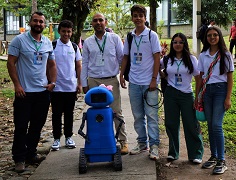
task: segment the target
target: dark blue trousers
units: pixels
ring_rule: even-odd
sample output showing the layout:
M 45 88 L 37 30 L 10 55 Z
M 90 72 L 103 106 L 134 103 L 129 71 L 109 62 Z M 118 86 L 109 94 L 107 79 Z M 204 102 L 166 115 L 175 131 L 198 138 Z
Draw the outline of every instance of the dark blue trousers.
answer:
M 46 121 L 47 116 L 50 102 L 49 95 L 49 91 L 44 91 L 42 92 L 38 92 L 26 93 L 26 96 L 23 98 L 16 97 L 13 104 L 14 108 L 14 125 L 15 125 L 13 146 L 12 148 L 13 160 L 16 162 L 24 162 L 25 159 L 34 157 L 36 155 L 37 147 L 40 138 L 40 134 L 43 127 Z

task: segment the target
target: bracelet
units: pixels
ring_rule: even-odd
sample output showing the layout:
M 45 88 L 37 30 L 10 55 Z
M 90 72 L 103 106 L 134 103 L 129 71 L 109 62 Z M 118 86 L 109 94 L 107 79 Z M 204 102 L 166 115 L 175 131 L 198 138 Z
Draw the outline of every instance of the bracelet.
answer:
M 157 79 L 157 77 L 152 77 L 153 79 Z
M 54 87 L 56 87 L 56 83 L 54 82 L 49 83 L 54 85 Z

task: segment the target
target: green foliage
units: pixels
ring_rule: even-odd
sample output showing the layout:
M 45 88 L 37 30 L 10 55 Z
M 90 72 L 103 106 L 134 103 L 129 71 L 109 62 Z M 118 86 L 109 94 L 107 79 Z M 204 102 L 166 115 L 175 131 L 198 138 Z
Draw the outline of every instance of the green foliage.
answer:
M 126 35 L 129 30 L 129 29 L 134 27 L 133 23 L 131 22 L 130 9 L 132 5 L 133 4 L 128 3 L 127 5 L 127 0 L 122 1 L 114 0 L 98 0 L 95 4 L 95 6 L 93 10 L 88 16 L 87 19 L 88 22 L 91 22 L 93 15 L 99 12 L 100 13 L 104 14 L 104 15 L 108 20 L 108 27 L 111 27 L 114 31 L 115 32 L 121 36 L 121 38 L 124 38 L 125 34 Z
M 232 1 L 224 0 L 211 0 L 213 1 L 205 0 L 201 0 L 201 11 L 202 19 L 204 19 L 204 18 L 208 20 L 214 19 L 216 23 L 217 24 L 224 27 L 227 27 L 230 22 L 231 22 L 233 18 L 235 18 L 236 13 L 236 9 L 235 4 L 236 4 L 236 0 L 230 0 Z M 177 7 L 173 9 L 177 11 L 177 17 L 176 17 L 178 21 L 188 21 L 192 23 L 193 5 L 193 0 L 172 0 L 172 3 L 177 3 Z
M 4 97 L 9 98 L 13 98 L 15 94 L 14 90 L 12 89 L 2 89 L 2 93 Z
M 157 35 L 158 33 L 160 40 L 161 38 L 163 33 L 164 21 L 165 20 L 160 20 L 158 25 L 157 28 Z

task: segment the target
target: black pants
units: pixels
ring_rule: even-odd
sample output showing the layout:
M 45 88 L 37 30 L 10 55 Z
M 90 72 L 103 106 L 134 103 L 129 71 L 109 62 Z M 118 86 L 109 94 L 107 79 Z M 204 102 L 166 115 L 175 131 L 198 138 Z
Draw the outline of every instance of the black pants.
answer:
M 235 59 L 236 57 L 236 39 L 231 39 L 230 42 L 230 48 L 229 49 L 232 55 L 233 55 L 232 52 L 233 54 L 233 49 L 235 46 Z
M 50 102 L 49 95 L 49 91 L 44 91 L 42 92 L 25 93 L 27 95 L 23 98 L 16 97 L 13 104 L 14 108 L 14 123 L 15 127 L 14 134 L 14 138 L 12 150 L 13 158 L 14 162 L 24 162 L 26 158 L 31 158 L 36 155 L 37 147 L 40 137 L 41 130 L 44 125 L 46 121 L 48 111 Z
M 62 132 L 62 115 L 64 112 L 64 134 L 66 138 L 69 137 L 71 137 L 73 134 L 73 115 L 76 97 L 76 92 L 52 92 L 51 95 L 52 115 L 52 119 L 53 133 L 54 139 L 60 139 Z

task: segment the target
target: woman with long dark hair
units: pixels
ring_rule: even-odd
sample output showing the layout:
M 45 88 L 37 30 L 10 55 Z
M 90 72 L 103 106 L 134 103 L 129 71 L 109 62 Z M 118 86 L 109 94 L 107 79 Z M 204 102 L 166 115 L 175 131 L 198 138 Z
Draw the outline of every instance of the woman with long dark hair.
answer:
M 165 121 L 165 125 L 167 134 L 169 138 L 169 150 L 167 160 L 175 160 L 179 158 L 179 142 L 180 120 L 180 116 L 181 114 L 184 131 L 188 155 L 188 159 L 194 163 L 199 164 L 202 162 L 202 158 L 204 149 L 203 146 L 202 137 L 200 133 L 200 127 L 199 123 L 196 118 L 194 107 L 194 99 L 192 87 L 191 83 L 192 81 L 192 77 L 195 77 L 197 84 L 199 81 L 199 72 L 197 68 L 198 62 L 195 56 L 190 53 L 188 44 L 187 39 L 185 35 L 181 33 L 177 33 L 172 37 L 169 54 L 167 56 L 168 60 L 166 69 L 167 77 L 168 84 L 165 91 L 164 101 Z M 162 58 L 161 63 L 163 69 L 163 60 Z
M 199 62 L 198 66 L 202 83 L 198 83 L 197 92 L 203 92 L 203 103 L 205 114 L 207 120 L 209 140 L 210 144 L 211 156 L 208 161 L 205 162 L 202 167 L 208 169 L 214 167 L 213 174 L 223 174 L 227 168 L 225 161 L 224 150 L 225 152 L 224 138 L 223 127 L 222 127 L 224 115 L 227 110 L 231 107 L 231 98 L 233 83 L 233 74 L 234 68 L 232 56 L 226 47 L 221 30 L 217 27 L 213 26 L 208 28 L 205 35 L 204 40 L 203 48 L 201 53 L 199 57 Z

